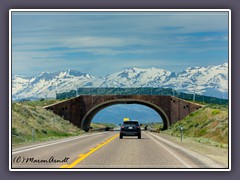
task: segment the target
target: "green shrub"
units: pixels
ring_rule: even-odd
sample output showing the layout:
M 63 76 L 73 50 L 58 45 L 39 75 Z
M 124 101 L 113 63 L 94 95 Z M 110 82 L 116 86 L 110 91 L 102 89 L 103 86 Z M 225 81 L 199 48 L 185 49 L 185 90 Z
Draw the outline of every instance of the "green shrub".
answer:
M 18 136 L 20 134 L 18 133 L 16 128 L 12 128 L 11 131 L 12 131 L 12 135 Z
M 220 113 L 220 110 L 218 109 L 213 109 L 212 111 L 212 115 L 215 115 Z

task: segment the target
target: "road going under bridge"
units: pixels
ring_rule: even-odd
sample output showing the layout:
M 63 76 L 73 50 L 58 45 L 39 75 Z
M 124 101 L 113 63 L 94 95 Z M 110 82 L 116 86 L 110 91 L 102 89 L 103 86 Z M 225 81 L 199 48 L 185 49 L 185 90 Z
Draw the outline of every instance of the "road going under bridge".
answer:
M 139 104 L 144 105 L 153 109 L 160 115 L 163 121 L 163 130 L 167 130 L 169 126 L 182 119 L 191 113 L 197 110 L 202 107 L 201 105 L 180 99 L 172 96 L 150 95 L 80 95 L 80 96 L 47 106 L 44 107 L 45 109 L 53 111 L 56 114 L 60 116 L 69 121 L 75 125 L 86 131 L 89 131 L 91 122 L 94 116 L 101 110 L 109 106 L 117 104 Z

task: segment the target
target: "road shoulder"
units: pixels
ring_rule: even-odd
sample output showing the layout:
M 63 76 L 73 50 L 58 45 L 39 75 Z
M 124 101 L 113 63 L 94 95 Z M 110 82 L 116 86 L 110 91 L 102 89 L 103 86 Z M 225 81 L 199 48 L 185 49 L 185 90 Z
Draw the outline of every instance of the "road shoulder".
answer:
M 188 149 L 198 153 L 204 155 L 222 165 L 226 167 L 228 166 L 228 149 L 224 148 L 217 147 L 201 143 L 197 142 L 190 138 L 184 138 L 182 142 L 179 137 L 172 136 L 168 134 L 162 133 L 155 133 L 153 134 L 158 135 L 163 138 L 170 141 L 182 146 Z

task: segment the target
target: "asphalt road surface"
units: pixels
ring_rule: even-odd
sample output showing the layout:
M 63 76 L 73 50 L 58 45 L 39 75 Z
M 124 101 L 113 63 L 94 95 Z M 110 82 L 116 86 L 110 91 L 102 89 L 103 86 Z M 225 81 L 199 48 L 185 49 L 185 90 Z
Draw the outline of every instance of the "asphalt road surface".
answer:
M 82 169 L 89 168 L 108 168 L 106 169 L 115 168 L 149 168 L 154 169 L 165 168 L 169 169 L 176 168 L 227 168 L 218 164 L 205 156 L 180 146 L 163 138 L 160 134 L 148 132 L 149 131 L 142 131 L 142 139 L 138 139 L 137 137 L 124 137 L 123 139 L 119 139 L 119 132 L 115 131 L 111 132 L 106 132 L 83 135 L 82 136 L 44 143 L 34 145 L 15 149 L 12 150 L 12 161 L 11 165 L 13 169 L 24 168 L 38 168 L 36 169 L 45 168 L 78 168 Z

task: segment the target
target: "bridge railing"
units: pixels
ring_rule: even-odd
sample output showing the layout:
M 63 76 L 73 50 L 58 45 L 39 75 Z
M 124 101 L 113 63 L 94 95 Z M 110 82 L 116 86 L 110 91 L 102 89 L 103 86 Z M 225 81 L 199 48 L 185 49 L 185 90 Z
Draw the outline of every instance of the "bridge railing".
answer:
M 131 95 L 135 94 L 142 95 L 155 95 L 172 96 L 187 100 L 201 102 L 217 104 L 228 104 L 228 99 L 219 98 L 208 96 L 201 95 L 197 94 L 189 94 L 181 92 L 179 92 L 170 88 L 157 88 L 144 87 L 140 88 L 79 88 L 76 90 L 72 90 L 68 92 L 58 93 L 56 95 L 56 99 L 61 99 L 59 100 L 67 99 L 79 96 L 80 95 Z

